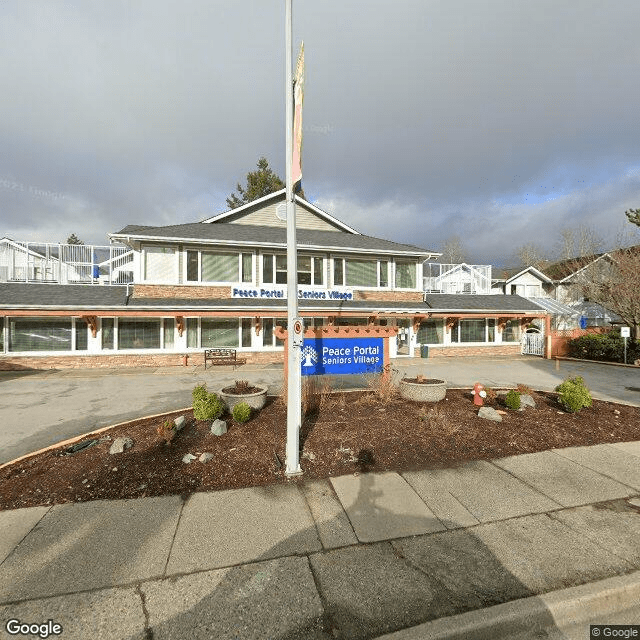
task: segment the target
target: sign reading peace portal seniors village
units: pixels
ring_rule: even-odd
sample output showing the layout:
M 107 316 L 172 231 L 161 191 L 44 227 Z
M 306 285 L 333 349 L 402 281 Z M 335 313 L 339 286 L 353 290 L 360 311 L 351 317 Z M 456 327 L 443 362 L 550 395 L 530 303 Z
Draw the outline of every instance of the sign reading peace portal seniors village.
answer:
M 263 287 L 253 287 L 240 284 L 231 288 L 232 298 L 239 298 L 278 299 L 287 299 L 287 291 L 286 287 L 267 285 Z M 349 289 L 338 289 L 308 288 L 299 285 L 298 290 L 298 299 L 326 300 L 353 300 L 353 290 Z
M 302 350 L 302 375 L 347 374 L 379 373 L 383 371 L 384 361 L 384 338 L 328 338 L 322 337 L 320 338 L 305 338 Z

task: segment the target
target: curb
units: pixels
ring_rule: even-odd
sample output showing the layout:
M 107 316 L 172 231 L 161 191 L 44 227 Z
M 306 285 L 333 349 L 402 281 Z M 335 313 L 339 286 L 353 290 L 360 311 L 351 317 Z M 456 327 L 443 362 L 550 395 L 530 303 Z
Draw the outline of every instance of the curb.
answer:
M 615 366 L 634 369 L 638 369 L 638 365 L 604 361 L 597 361 L 578 358 L 567 357 L 563 356 L 553 356 L 553 360 L 574 362 L 581 363 L 585 363 L 598 364 L 610 366 Z
M 29 453 L 7 462 L 0 464 L 0 469 L 9 466 L 18 462 L 35 456 L 50 450 L 58 448 L 63 446 L 72 444 L 88 436 L 99 434 L 114 428 L 126 425 L 130 423 L 148 419 L 160 418 L 173 413 L 192 410 L 192 407 L 182 408 L 157 414 L 136 418 L 112 425 L 109 425 L 56 443 L 44 448 Z
M 588 623 L 593 620 L 638 606 L 640 599 L 640 570 L 629 574 L 552 592 L 432 621 L 414 627 L 378 637 L 374 640 L 506 640 L 516 637 L 537 637 L 536 632 L 551 631 Z

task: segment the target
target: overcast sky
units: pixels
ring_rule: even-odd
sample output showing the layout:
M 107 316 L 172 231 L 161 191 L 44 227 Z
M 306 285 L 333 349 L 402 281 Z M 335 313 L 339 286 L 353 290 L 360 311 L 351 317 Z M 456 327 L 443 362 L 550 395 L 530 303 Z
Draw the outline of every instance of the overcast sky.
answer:
M 639 0 L 386 0 L 293 0 L 294 50 L 304 39 L 306 62 L 304 114 L 303 184 L 307 199 L 364 233 L 437 250 L 452 235 L 460 235 L 474 263 L 509 264 L 516 246 L 533 241 L 552 250 L 562 228 L 589 224 L 611 240 L 622 229 L 633 230 L 623 211 L 640 207 L 640 6 Z M 76 0 L 0 0 L 0 234 L 19 240 L 63 242 L 72 231 L 87 243 L 108 244 L 107 234 L 130 224 L 162 225 L 196 221 L 226 210 L 225 200 L 263 154 L 284 179 L 284 0 Z

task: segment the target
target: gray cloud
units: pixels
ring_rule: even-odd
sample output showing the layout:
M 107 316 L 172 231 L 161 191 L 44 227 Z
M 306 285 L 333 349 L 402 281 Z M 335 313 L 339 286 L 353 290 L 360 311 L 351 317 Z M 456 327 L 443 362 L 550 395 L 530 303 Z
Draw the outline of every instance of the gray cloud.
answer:
M 516 246 L 532 239 L 551 247 L 562 225 L 586 223 L 608 230 L 627 208 L 640 206 L 638 176 L 640 136 L 637 108 L 640 96 L 640 44 L 635 33 L 640 17 L 640 5 L 634 0 L 609 3 L 587 0 L 580 3 L 449 0 L 317 2 L 294 0 L 294 42 L 305 41 L 306 61 L 304 184 L 306 195 L 363 232 L 436 249 L 447 236 L 460 234 L 477 261 L 503 262 Z M 62 240 L 73 231 L 87 241 L 106 243 L 106 234 L 129 223 L 168 224 L 194 220 L 225 210 L 225 198 L 264 154 L 278 173 L 284 174 L 284 9 L 282 1 L 211 2 L 62 2 L 5 0 L 0 6 L 0 76 L 4 97 L 0 104 L 0 234 L 22 239 Z

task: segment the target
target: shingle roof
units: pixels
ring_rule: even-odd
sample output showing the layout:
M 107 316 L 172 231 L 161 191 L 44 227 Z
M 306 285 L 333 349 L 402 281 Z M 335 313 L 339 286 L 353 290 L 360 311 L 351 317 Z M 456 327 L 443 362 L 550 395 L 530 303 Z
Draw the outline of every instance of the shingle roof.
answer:
M 276 244 L 286 247 L 286 229 L 277 227 L 226 223 L 207 224 L 201 223 L 189 223 L 180 225 L 158 226 L 128 225 L 117 233 L 109 235 L 113 237 L 130 236 L 136 238 L 167 238 L 208 242 L 249 243 L 257 245 Z M 355 235 L 341 232 L 304 229 L 296 229 L 297 243 L 301 246 L 313 246 L 385 252 L 390 253 L 404 252 L 419 255 L 434 253 L 434 251 L 364 235 Z
M 34 283 L 0 283 L 0 308 L 50 307 L 105 308 L 116 306 L 124 306 L 126 299 L 126 286 L 77 285 L 44 284 Z
M 127 300 L 127 290 L 126 286 L 68 285 L 25 283 L 1 283 L 0 288 L 0 308 L 82 309 L 175 309 L 231 309 L 244 310 L 271 309 L 286 310 L 286 300 L 230 298 L 224 299 L 139 298 L 131 297 Z M 395 301 L 361 300 L 338 301 L 328 300 L 299 300 L 299 306 L 302 310 L 337 311 L 355 311 L 365 313 L 374 313 L 378 311 L 424 313 L 429 311 L 446 312 L 485 311 L 489 313 L 539 312 L 544 310 L 529 300 L 515 295 L 468 295 L 428 294 L 424 301 Z
M 517 295 L 504 295 L 500 294 L 490 295 L 478 295 L 430 294 L 425 294 L 425 301 L 428 307 L 435 309 L 451 311 L 470 311 L 474 310 L 491 312 L 539 312 L 544 310 L 530 300 Z

